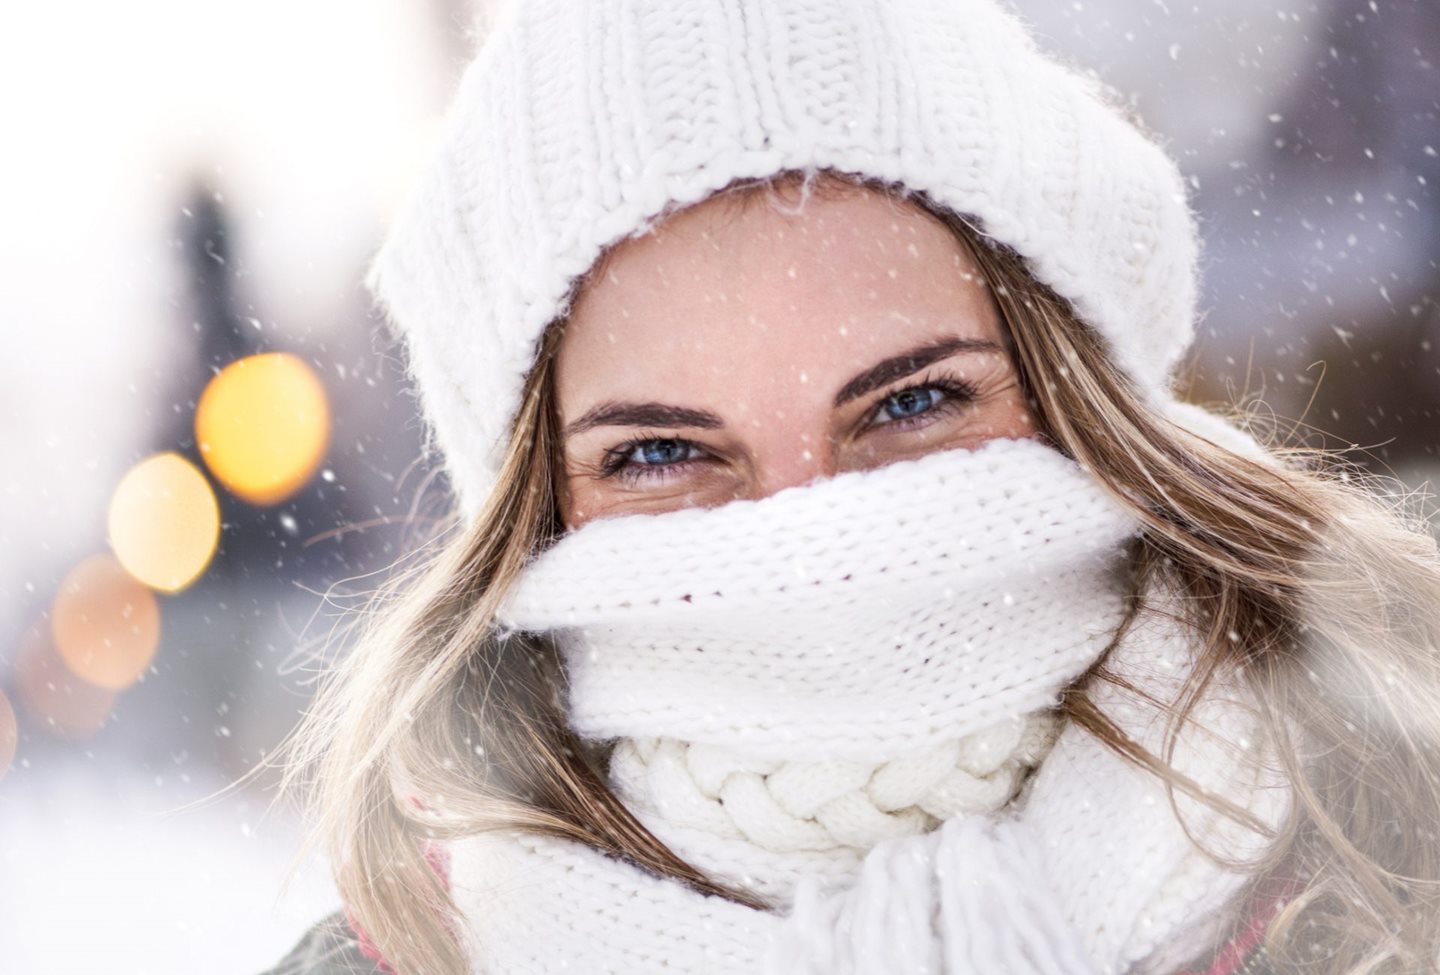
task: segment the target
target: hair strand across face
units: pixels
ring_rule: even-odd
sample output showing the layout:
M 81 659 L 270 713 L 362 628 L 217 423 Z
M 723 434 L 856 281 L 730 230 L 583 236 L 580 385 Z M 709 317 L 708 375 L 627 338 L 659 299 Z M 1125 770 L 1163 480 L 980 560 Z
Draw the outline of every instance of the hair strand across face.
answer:
M 1214 681 L 1237 673 L 1252 691 L 1297 799 L 1264 861 L 1251 865 L 1255 902 L 1289 882 L 1302 884 L 1270 932 L 1268 948 L 1276 970 L 1325 974 L 1429 971 L 1440 948 L 1440 619 L 1440 555 L 1425 528 L 1332 455 L 1278 446 L 1256 458 L 1196 435 L 1151 410 L 1108 356 L 1103 340 L 1055 293 L 1037 284 L 1018 255 L 987 240 L 965 219 L 895 187 L 844 176 L 924 203 L 974 256 L 998 304 L 1041 434 L 1089 470 L 1146 523 L 1134 560 L 1133 622 L 1147 612 L 1146 586 L 1160 581 L 1182 594 L 1201 657 L 1170 717 L 1170 742 Z M 312 819 L 306 847 L 323 843 L 338 866 L 340 893 L 358 921 L 397 971 L 464 975 L 470 968 L 451 932 L 457 908 L 422 856 L 424 840 L 508 827 L 575 840 L 701 890 L 761 908 L 755 894 L 710 879 L 651 835 L 606 785 L 606 748 L 586 746 L 566 727 L 563 672 L 555 646 L 495 630 L 496 609 L 529 558 L 558 534 L 559 436 L 552 365 L 564 319 L 548 330 L 526 388 L 497 491 L 471 525 L 450 524 L 450 539 L 378 595 L 359 644 L 326 681 L 299 729 L 288 739 L 282 796 L 305 786 Z M 1116 680 L 1102 662 L 1063 699 L 1065 715 L 1182 793 L 1192 790 L 1163 754 L 1151 754 L 1122 736 L 1088 694 L 1098 681 Z M 731 187 L 746 200 L 795 183 L 794 173 Z M 1246 814 L 1216 796 L 1198 796 L 1219 812 L 1242 820 Z M 805 187 L 830 192 L 830 176 Z

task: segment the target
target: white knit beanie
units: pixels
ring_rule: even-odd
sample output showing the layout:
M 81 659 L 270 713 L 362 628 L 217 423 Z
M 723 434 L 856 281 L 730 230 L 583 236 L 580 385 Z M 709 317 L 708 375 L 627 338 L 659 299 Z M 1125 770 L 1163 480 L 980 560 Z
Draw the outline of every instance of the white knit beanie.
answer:
M 1116 363 L 1154 403 L 1166 401 L 1173 370 L 1193 334 L 1197 237 L 1183 179 L 1168 155 L 1127 119 L 1101 84 L 1044 56 L 1015 16 L 995 0 L 515 0 L 499 11 L 451 106 L 440 148 L 377 256 L 368 282 L 406 343 L 408 366 L 428 421 L 428 445 L 440 453 L 466 517 L 474 517 L 493 488 L 523 386 L 547 323 L 568 312 L 574 284 L 611 243 L 646 230 L 663 213 L 700 200 L 737 179 L 827 168 L 902 184 L 971 219 L 983 233 L 1017 250 L 1037 278 L 1069 300 L 1081 318 L 1101 332 Z

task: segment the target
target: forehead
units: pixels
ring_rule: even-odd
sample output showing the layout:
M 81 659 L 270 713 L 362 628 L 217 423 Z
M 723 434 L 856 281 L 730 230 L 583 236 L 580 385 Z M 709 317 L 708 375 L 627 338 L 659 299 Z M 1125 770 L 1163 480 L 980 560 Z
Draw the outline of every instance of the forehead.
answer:
M 720 195 L 669 216 L 650 233 L 618 244 L 582 287 L 560 346 L 557 365 L 562 411 L 577 389 L 599 396 L 632 395 L 662 386 L 704 385 L 717 378 L 839 375 L 876 355 L 948 334 L 1000 340 L 991 302 L 968 251 L 952 231 L 920 205 L 868 187 L 829 188 L 802 202 L 795 188 L 778 194 Z

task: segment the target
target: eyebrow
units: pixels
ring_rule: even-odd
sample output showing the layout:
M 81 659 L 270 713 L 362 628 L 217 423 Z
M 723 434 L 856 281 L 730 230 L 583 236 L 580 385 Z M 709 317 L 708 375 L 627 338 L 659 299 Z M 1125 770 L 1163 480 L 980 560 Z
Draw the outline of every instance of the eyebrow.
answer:
M 598 426 L 626 426 L 689 427 L 705 429 L 718 429 L 724 426 L 724 421 L 712 412 L 654 402 L 639 403 L 629 402 L 607 402 L 596 406 L 565 427 L 562 435 L 569 437 Z
M 833 405 L 837 408 L 894 381 L 911 375 L 937 362 L 963 352 L 1004 352 L 997 342 L 984 339 L 957 337 L 950 337 L 916 347 L 900 354 L 883 360 L 850 380 L 836 394 Z
M 851 379 L 836 394 L 833 405 L 837 408 L 889 383 L 913 374 L 937 362 L 963 352 L 1003 352 L 999 343 L 983 339 L 951 337 L 919 346 L 883 360 Z M 600 426 L 673 427 L 688 427 L 700 429 L 721 429 L 725 422 L 713 412 L 656 402 L 623 402 L 609 401 L 596 406 L 566 426 L 562 435 L 567 438 Z

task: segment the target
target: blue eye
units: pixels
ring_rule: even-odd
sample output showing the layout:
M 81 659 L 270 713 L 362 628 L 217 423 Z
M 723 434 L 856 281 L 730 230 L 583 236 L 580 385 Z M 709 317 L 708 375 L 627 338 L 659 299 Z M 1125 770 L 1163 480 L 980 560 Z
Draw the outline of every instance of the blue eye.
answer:
M 599 467 L 600 476 L 619 480 L 624 483 L 659 483 L 692 473 L 692 464 L 706 465 L 716 461 L 716 456 L 696 442 L 677 437 L 650 437 L 630 440 L 607 451 Z M 960 411 L 978 398 L 975 387 L 964 380 L 936 377 L 891 393 L 872 407 L 868 422 L 869 427 L 893 426 L 885 435 L 895 435 L 932 424 L 950 413 Z
M 616 477 L 626 481 L 636 481 L 643 478 L 664 478 L 680 466 L 704 456 L 703 450 L 693 442 L 678 438 L 652 438 L 643 440 L 634 440 L 620 446 L 608 453 L 602 465 L 603 476 Z
M 645 441 L 635 446 L 630 455 L 629 459 L 648 465 L 665 465 L 683 462 L 688 459 L 693 445 L 680 439 L 670 438 Z
M 891 394 L 881 401 L 873 421 L 876 426 L 911 419 L 929 413 L 948 398 L 948 392 L 938 385 L 928 385 L 907 388 Z
M 882 402 L 882 411 L 892 419 L 902 419 L 912 417 L 929 411 L 943 394 L 935 395 L 939 392 L 933 387 L 927 387 L 903 390 L 893 394 Z
M 871 427 L 894 426 L 897 431 L 927 425 L 943 416 L 959 411 L 976 400 L 977 390 L 970 382 L 957 378 L 936 377 L 923 380 L 915 385 L 894 391 L 880 401 L 874 408 L 869 421 Z

